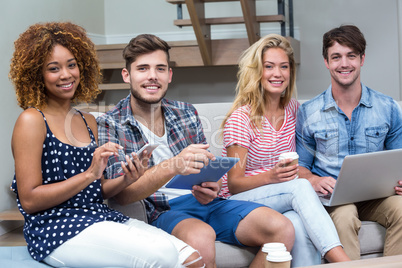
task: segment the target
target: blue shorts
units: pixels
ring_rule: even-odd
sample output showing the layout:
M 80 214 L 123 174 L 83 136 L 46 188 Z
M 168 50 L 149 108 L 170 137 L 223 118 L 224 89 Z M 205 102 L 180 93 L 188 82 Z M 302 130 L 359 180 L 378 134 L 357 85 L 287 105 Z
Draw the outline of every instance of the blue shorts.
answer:
M 188 218 L 196 218 L 210 225 L 215 230 L 216 236 L 216 240 L 219 241 L 231 244 L 243 246 L 238 240 L 235 235 L 239 222 L 255 209 L 260 207 L 264 207 L 264 205 L 247 201 L 235 200 L 228 200 L 220 198 L 215 199 L 206 205 L 200 204 L 193 195 L 189 194 L 169 200 L 171 210 L 164 212 L 154 221 L 151 224 L 171 234 L 175 226 L 180 222 Z

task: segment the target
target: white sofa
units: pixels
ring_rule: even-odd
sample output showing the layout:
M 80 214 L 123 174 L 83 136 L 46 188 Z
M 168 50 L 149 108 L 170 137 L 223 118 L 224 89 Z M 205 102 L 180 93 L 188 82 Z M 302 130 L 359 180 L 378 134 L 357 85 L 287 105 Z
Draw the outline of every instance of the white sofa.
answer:
M 196 104 L 194 105 L 198 111 L 204 130 L 207 140 L 210 145 L 210 151 L 216 155 L 220 155 L 222 147 L 220 125 L 232 103 L 209 103 L 207 104 Z M 216 242 L 216 260 L 218 268 L 226 268 L 248 267 L 258 248 L 242 248 L 226 244 L 220 242 Z M 362 227 L 359 233 L 359 237 L 361 246 L 361 257 L 366 258 L 382 256 L 385 234 L 385 228 L 374 222 L 363 222 Z M 144 205 L 141 201 L 125 206 L 121 206 L 110 200 L 109 205 L 118 210 L 131 217 L 146 221 L 146 217 Z

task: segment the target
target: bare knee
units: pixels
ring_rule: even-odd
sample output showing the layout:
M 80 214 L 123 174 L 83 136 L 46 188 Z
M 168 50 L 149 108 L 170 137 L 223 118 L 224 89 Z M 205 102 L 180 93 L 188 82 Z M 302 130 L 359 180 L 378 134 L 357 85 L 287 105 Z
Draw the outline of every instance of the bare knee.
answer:
M 202 257 L 199 253 L 198 251 L 194 251 L 194 253 L 189 256 L 182 264 L 185 267 L 197 267 L 197 268 L 201 267 L 205 267 L 205 264 Z
M 182 236 L 185 242 L 192 245 L 195 244 L 199 245 L 200 244 L 208 244 L 215 243 L 216 238 L 216 234 L 213 228 L 207 224 L 205 224 L 201 226 L 200 225 L 191 230 L 186 232 L 187 233 L 182 233 Z
M 295 230 L 293 225 L 291 221 L 280 213 L 277 213 L 282 217 L 277 217 L 277 218 L 273 227 L 273 231 L 276 237 L 275 239 L 285 244 L 286 248 L 290 251 L 292 248 L 294 243 L 295 237 Z
M 213 228 L 209 225 L 205 223 L 198 220 L 192 219 L 188 219 L 181 222 L 175 227 L 172 233 L 174 235 L 192 247 L 197 250 L 202 258 L 202 262 L 205 263 L 206 267 L 215 267 L 215 246 L 216 234 Z M 196 266 L 189 266 L 192 267 L 196 267 Z M 202 267 L 202 266 L 197 267 Z
M 261 246 L 265 243 L 272 242 L 283 242 L 290 251 L 293 246 L 295 233 L 293 225 L 290 220 L 281 214 L 267 207 L 261 207 L 254 210 L 241 221 L 236 231 L 236 235 L 240 242 L 249 246 Z

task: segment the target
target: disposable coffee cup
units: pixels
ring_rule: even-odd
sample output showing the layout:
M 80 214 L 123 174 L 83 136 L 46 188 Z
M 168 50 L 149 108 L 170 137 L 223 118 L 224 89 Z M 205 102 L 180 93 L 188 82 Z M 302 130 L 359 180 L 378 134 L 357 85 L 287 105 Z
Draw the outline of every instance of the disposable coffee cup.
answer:
M 284 252 L 287 250 L 284 244 L 282 243 L 277 242 L 273 242 L 271 243 L 266 243 L 262 248 L 262 252 L 264 253 L 265 259 L 270 253 L 277 252 Z
M 292 159 L 293 161 L 285 165 L 285 166 L 289 166 L 298 164 L 299 154 L 298 156 L 297 152 L 288 152 L 280 154 L 279 159 L 279 161 L 286 159 Z M 298 178 L 298 177 L 299 176 L 295 177 Z
M 276 252 L 269 253 L 266 258 L 266 263 L 265 267 L 268 268 L 290 268 L 292 258 L 291 254 L 287 251 L 274 251 Z
M 285 153 L 280 154 L 279 159 L 279 161 L 286 159 L 292 159 L 293 161 L 286 165 L 293 165 L 298 164 L 299 154 L 298 156 L 297 152 L 287 152 Z

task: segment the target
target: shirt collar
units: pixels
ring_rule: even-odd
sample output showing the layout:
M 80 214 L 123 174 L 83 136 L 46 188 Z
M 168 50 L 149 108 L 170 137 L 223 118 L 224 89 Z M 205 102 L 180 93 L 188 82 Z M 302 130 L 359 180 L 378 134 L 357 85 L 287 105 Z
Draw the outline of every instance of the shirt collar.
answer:
M 324 92 L 324 103 L 322 109 L 323 111 L 327 110 L 331 108 L 334 108 L 338 110 L 338 107 L 335 100 L 334 99 L 332 93 L 332 85 L 330 85 L 328 89 Z M 372 100 L 371 95 L 368 89 L 365 85 L 361 83 L 362 89 L 362 93 L 358 106 L 363 105 L 367 107 L 372 107 Z

